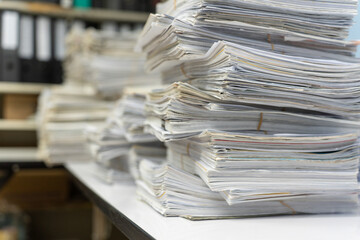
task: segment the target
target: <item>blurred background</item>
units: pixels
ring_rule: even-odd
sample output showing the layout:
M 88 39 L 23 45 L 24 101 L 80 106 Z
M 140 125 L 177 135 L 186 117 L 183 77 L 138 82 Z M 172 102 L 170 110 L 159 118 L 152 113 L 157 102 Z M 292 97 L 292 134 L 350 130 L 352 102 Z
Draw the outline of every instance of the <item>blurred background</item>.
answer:
M 50 165 L 44 162 L 38 150 L 37 128 L 35 116 L 38 106 L 38 97 L 43 89 L 65 83 L 65 77 L 63 63 L 67 51 L 65 42 L 69 30 L 76 28 L 82 30 L 89 28 L 116 31 L 122 31 L 126 29 L 141 29 L 150 12 L 155 12 L 156 0 L 49 0 L 35 1 L 0 1 L 0 106 L 0 239 L 126 239 L 117 229 L 110 224 L 106 218 L 78 189 L 66 170 L 60 165 Z

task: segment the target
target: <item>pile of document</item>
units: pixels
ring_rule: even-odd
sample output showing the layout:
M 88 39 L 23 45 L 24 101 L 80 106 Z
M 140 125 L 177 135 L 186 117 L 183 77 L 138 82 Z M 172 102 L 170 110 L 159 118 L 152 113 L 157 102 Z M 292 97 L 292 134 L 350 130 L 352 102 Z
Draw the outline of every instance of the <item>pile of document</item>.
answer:
M 145 56 L 142 54 L 134 52 L 134 48 L 139 31 L 127 29 L 119 32 L 111 31 L 98 31 L 93 29 L 89 29 L 82 33 L 77 29 L 73 29 L 67 40 L 67 47 L 68 51 L 65 63 L 66 77 L 69 81 L 73 81 L 91 85 L 102 97 L 115 99 L 121 96 L 124 86 L 141 86 L 147 84 L 151 81 L 154 84 L 159 84 L 160 80 L 159 76 L 155 74 L 151 77 L 145 74 L 144 70 Z
M 280 30 L 274 32 L 272 28 L 266 27 L 259 29 L 257 26 L 245 24 L 240 21 L 227 21 L 233 24 L 238 24 L 246 26 L 229 26 L 223 20 L 216 29 L 211 22 L 205 21 L 203 25 L 190 23 L 182 19 L 173 18 L 166 15 L 161 15 L 151 15 L 141 35 L 137 45 L 137 49 L 141 49 L 148 53 L 146 69 L 150 71 L 157 69 L 160 70 L 169 68 L 182 62 L 191 59 L 204 55 L 214 42 L 221 40 L 240 44 L 249 47 L 281 54 L 316 58 L 340 60 L 350 62 L 356 61 L 351 56 L 355 54 L 357 47 L 356 42 L 319 37 Z
M 157 5 L 157 12 L 164 13 L 180 19 L 192 20 L 196 24 L 204 24 L 211 21 L 213 26 L 222 21 L 239 21 L 253 25 L 278 29 L 283 29 L 292 32 L 308 34 L 337 39 L 342 39 L 346 37 L 353 18 L 356 14 L 357 1 L 350 0 L 346 1 L 335 0 L 330 3 L 325 1 L 297 1 L 287 2 L 280 0 L 250 0 L 242 1 L 230 0 L 225 4 L 220 0 L 180 0 L 176 1 L 167 1 Z
M 139 89 L 139 93 L 125 94 L 125 98 L 116 104 L 112 100 L 122 96 L 124 86 L 149 85 L 158 85 L 160 81 L 160 75 L 146 75 L 144 71 L 145 55 L 133 52 L 139 30 L 134 30 L 124 27 L 118 32 L 110 31 L 97 31 L 93 29 L 84 30 L 74 27 L 67 37 L 66 54 L 64 63 L 65 73 L 65 85 L 51 90 L 43 92 L 40 102 L 39 115 L 39 140 L 43 155 L 49 162 L 54 164 L 77 160 L 89 160 L 93 156 L 104 169 L 102 172 L 105 177 L 108 169 L 127 170 L 128 168 L 119 163 L 118 158 L 126 159 L 131 145 L 129 142 L 148 142 L 157 141 L 155 137 L 148 133 L 143 132 L 143 124 L 145 117 L 143 109 L 145 97 Z M 87 142 L 90 142 L 90 152 Z
M 317 133 L 322 134 L 332 132 L 346 132 L 356 129 L 360 130 L 360 122 L 346 119 L 334 115 L 322 114 L 318 112 L 301 110 L 296 110 L 292 108 L 276 107 L 276 101 L 279 101 L 279 105 L 284 102 L 280 100 L 280 95 L 268 95 L 274 99 L 273 106 L 266 106 L 272 104 L 269 100 L 260 105 L 249 104 L 241 103 L 242 98 L 231 98 L 234 100 L 225 100 L 215 91 L 206 90 L 207 84 L 197 84 L 199 88 L 195 87 L 193 81 L 186 83 L 180 82 L 174 83 L 166 88 L 152 91 L 148 96 L 146 108 L 147 112 L 146 129 L 155 135 L 162 141 L 175 140 L 185 138 L 196 135 L 207 129 L 235 130 L 252 131 L 294 133 L 304 134 L 307 133 Z M 262 99 L 260 93 L 253 100 L 261 103 Z
M 125 138 L 130 142 L 136 143 L 157 142 L 157 138 L 151 134 L 144 132 L 146 118 L 145 113 L 145 108 L 146 94 L 152 89 L 148 87 L 126 87 L 123 92 L 123 96 L 118 102 L 116 108 L 113 113 L 113 118 L 124 130 L 125 134 Z
M 154 142 L 153 143 L 147 144 L 134 144 L 131 148 L 130 152 L 129 153 L 129 169 L 130 173 L 134 180 L 141 181 L 142 181 L 141 175 L 140 172 L 140 165 L 142 161 L 149 161 L 157 164 L 161 164 L 165 162 L 166 160 L 166 148 L 159 141 L 158 143 Z
M 279 0 L 231 0 L 227 1 L 207 0 L 169 1 L 158 5 L 159 14 L 150 16 L 137 43 L 137 48 L 147 54 L 146 70 L 156 72 L 161 72 L 164 84 L 169 86 L 152 91 L 147 97 L 145 130 L 155 135 L 159 140 L 167 142 L 168 152 L 166 162 L 142 161 L 139 165 L 138 193 L 141 199 L 166 216 L 180 216 L 197 219 L 304 213 L 334 213 L 355 211 L 358 206 L 358 197 L 360 190 L 357 180 L 359 165 L 359 150 L 358 146 L 360 111 L 360 61 L 354 57 L 357 43 L 345 40 L 357 11 L 357 1 L 307 1 L 297 0 L 290 3 Z
M 50 164 L 60 164 L 69 161 L 80 161 L 89 160 L 91 157 L 87 148 L 87 139 L 85 130 L 88 124 L 99 126 L 104 125 L 104 121 L 108 115 L 113 106 L 113 102 L 104 101 L 96 97 L 93 92 L 83 86 L 78 87 L 66 85 L 49 90 L 44 90 L 40 96 L 37 116 L 39 147 L 42 157 Z
M 176 81 L 185 81 L 190 80 L 192 85 L 209 92 L 218 99 L 238 102 L 243 104 L 264 105 L 271 107 L 297 109 L 321 112 L 340 116 L 350 119 L 360 119 L 360 95 L 359 88 L 360 62 L 354 63 L 304 57 L 296 57 L 259 50 L 227 42 L 216 42 L 203 57 L 187 61 L 180 66 L 175 67 L 165 73 L 164 78 Z
M 106 125 L 101 127 L 97 126 L 89 126 L 86 131 L 87 135 L 88 142 L 88 146 L 93 159 L 95 160 L 96 166 L 96 171 L 93 172 L 97 175 L 96 176 L 108 183 L 113 183 L 119 181 L 128 180 L 131 178 L 129 174 L 126 174 L 129 172 L 128 159 L 128 153 L 131 146 L 130 144 L 126 139 L 124 134 L 124 130 L 120 127 L 114 122 L 108 119 Z
M 306 194 L 299 197 L 288 197 L 288 199 L 262 199 L 260 193 L 251 195 L 245 188 L 239 193 L 230 193 L 234 196 L 238 197 L 247 196 L 247 199 L 238 204 L 229 205 L 223 197 L 227 192 L 221 192 L 212 191 L 199 177 L 181 169 L 165 163 L 157 163 L 152 161 L 144 160 L 139 165 L 141 180 L 137 180 L 137 192 L 140 198 L 151 206 L 160 213 L 166 216 L 180 216 L 194 220 L 224 218 L 287 214 L 308 213 L 330 213 L 345 212 L 355 208 L 357 196 L 354 194 L 327 194 L 325 193 L 317 195 Z M 263 194 L 265 197 L 272 194 Z
M 145 159 L 141 161 L 139 166 L 138 195 L 160 213 L 166 216 L 180 216 L 192 219 L 203 219 L 285 214 L 312 213 L 327 213 L 350 212 L 357 208 L 357 200 L 359 189 L 356 180 L 359 153 L 356 134 L 315 135 L 265 134 L 239 134 L 216 131 L 207 131 L 197 137 L 191 138 L 186 141 L 176 141 L 167 143 L 169 161 L 152 161 Z
M 225 132 L 210 130 L 204 132 L 198 136 L 184 141 L 168 142 L 170 163 L 200 176 L 210 189 L 221 193 L 230 205 L 243 201 L 300 198 L 305 196 L 340 195 L 356 196 L 358 159 L 359 152 L 357 139 L 358 135 L 354 133 L 342 134 L 277 134 Z
M 154 159 L 155 162 L 159 158 L 164 159 L 165 155 L 165 147 L 153 135 L 144 132 L 145 116 L 144 108 L 146 88 L 125 88 L 123 97 L 118 100 L 111 112 L 107 118 L 105 126 L 101 127 L 97 126 L 89 126 L 87 132 L 89 147 L 91 153 L 97 165 L 96 174 L 99 178 L 109 183 L 127 180 L 131 178 L 130 174 L 137 179 L 139 162 L 143 159 Z

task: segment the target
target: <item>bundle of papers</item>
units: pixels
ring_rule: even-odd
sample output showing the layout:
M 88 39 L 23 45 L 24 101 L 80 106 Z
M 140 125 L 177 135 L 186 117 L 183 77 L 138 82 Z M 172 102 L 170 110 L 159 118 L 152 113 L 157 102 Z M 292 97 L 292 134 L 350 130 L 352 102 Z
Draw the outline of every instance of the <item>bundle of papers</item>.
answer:
M 354 55 L 358 42 L 345 41 L 357 10 L 357 1 L 267 0 L 226 0 L 181 0 L 162 3 L 157 6 L 159 14 L 150 16 L 137 43 L 137 49 L 147 54 L 146 69 L 151 72 L 161 72 L 164 84 L 171 84 L 147 94 L 145 130 L 167 144 L 168 150 L 166 163 L 142 161 L 139 166 L 138 192 L 141 198 L 158 211 L 167 216 L 183 216 L 198 219 L 282 214 L 352 212 L 358 207 L 359 186 L 357 180 L 359 161 L 358 139 L 360 112 L 360 62 Z
M 85 132 L 87 125 L 90 124 L 97 126 L 102 126 L 114 103 L 98 99 L 93 93 L 84 91 L 84 87 L 62 86 L 58 88 L 50 90 L 44 90 L 39 98 L 39 107 L 37 115 L 38 123 L 38 132 L 39 146 L 42 157 L 50 164 L 59 164 L 68 161 L 90 160 L 91 157 L 87 149 L 86 133 Z
M 145 132 L 144 129 L 146 116 L 145 115 L 145 105 L 146 95 L 149 91 L 149 88 L 144 87 L 132 88 L 127 87 L 124 91 L 123 97 L 119 100 L 113 113 L 112 119 L 117 122 L 120 127 L 124 129 L 124 135 L 128 142 L 138 143 L 145 142 L 152 142 L 157 141 L 156 137 L 151 134 Z
M 146 104 L 147 117 L 146 122 L 146 130 L 154 134 L 162 141 L 178 140 L 199 134 L 205 129 L 214 129 L 240 131 L 253 131 L 272 132 L 295 133 L 317 133 L 321 134 L 360 130 L 360 122 L 342 119 L 334 116 L 305 111 L 293 111 L 278 107 L 267 107 L 249 104 L 242 104 L 238 101 L 225 100 L 212 91 L 201 90 L 187 83 L 175 83 L 166 88 L 155 90 L 150 93 Z M 206 88 L 207 85 L 198 84 L 199 87 Z M 260 94 L 257 100 L 261 103 Z
M 359 192 L 357 178 L 359 163 L 358 135 L 352 133 L 315 135 L 311 134 L 275 134 L 223 132 L 217 131 L 207 131 L 196 137 L 188 140 L 168 143 L 170 153 L 168 157 L 171 164 L 184 169 L 200 176 L 212 191 L 220 191 L 229 204 L 238 202 L 254 200 L 281 199 L 295 198 L 312 195 L 341 194 L 339 195 L 355 194 Z
M 181 216 L 186 218 L 198 220 L 205 219 L 243 217 L 269 215 L 306 213 L 325 213 L 352 212 L 356 206 L 358 197 L 354 194 L 349 194 L 325 193 L 321 195 L 305 195 L 301 197 L 281 200 L 274 200 L 244 201 L 235 205 L 229 205 L 224 199 L 222 195 L 218 192 L 211 191 L 200 178 L 188 172 L 164 163 L 157 163 L 143 159 L 140 164 L 140 178 L 137 182 L 137 192 L 140 198 L 160 213 L 166 216 Z
M 300 1 L 268 0 L 227 0 L 226 2 L 219 0 L 179 0 L 175 1 L 166 1 L 157 5 L 157 12 L 173 16 L 179 19 L 184 19 L 196 25 L 204 25 L 210 23 L 213 25 L 222 21 L 239 21 L 251 25 L 271 28 L 290 31 L 296 33 L 301 33 L 337 39 L 343 39 L 347 36 L 349 27 L 352 25 L 353 18 L 356 14 L 357 4 L 357 0 L 318 1 L 312 0 L 308 1 L 304 0 Z
M 158 164 L 163 163 L 166 161 L 166 148 L 159 141 L 158 143 L 144 144 L 141 145 L 137 144 L 132 146 L 130 151 L 129 154 L 129 169 L 131 176 L 132 174 L 133 179 L 137 180 L 140 179 L 140 173 L 139 171 L 140 167 L 140 163 L 144 160 L 150 161 Z
M 127 154 L 130 146 L 129 142 L 125 138 L 123 129 L 118 127 L 116 124 L 109 122 L 105 127 L 101 128 L 96 128 L 90 125 L 87 130 L 87 134 L 90 146 L 90 150 L 98 162 L 108 167 L 113 167 L 113 168 L 117 167 L 117 162 L 113 161 Z
M 104 127 L 88 126 L 87 130 L 88 146 L 94 160 L 97 165 L 97 171 L 95 171 L 96 176 L 101 179 L 108 183 L 113 183 L 118 181 L 129 180 L 130 178 L 129 172 L 128 159 L 128 155 L 131 145 L 126 139 L 124 135 L 124 130 L 115 123 L 109 120 Z
M 166 15 L 150 15 L 147 23 L 137 43 L 137 49 L 147 53 L 147 58 L 146 69 L 149 71 L 160 71 L 168 69 L 182 61 L 192 59 L 204 55 L 214 42 L 221 40 L 238 44 L 245 46 L 287 55 L 309 57 L 321 59 L 334 59 L 349 62 L 357 62 L 351 56 L 355 54 L 356 50 L 356 42 L 347 42 L 343 40 L 337 40 L 292 32 L 288 31 L 253 25 L 241 22 L 242 18 L 237 21 L 221 21 L 217 26 L 212 22 L 205 22 L 204 25 L 192 24 L 177 18 L 173 18 Z
M 227 42 L 216 42 L 203 57 L 188 61 L 165 73 L 164 78 L 173 81 L 191 81 L 191 85 L 207 91 L 219 99 L 230 100 L 246 104 L 253 104 L 277 107 L 295 108 L 314 111 L 343 116 L 345 118 L 360 119 L 360 109 L 359 105 L 360 99 L 360 63 L 352 63 L 330 60 L 323 60 L 301 57 L 294 57 L 258 50 Z
M 66 77 L 71 81 L 79 82 L 91 85 L 102 97 L 115 99 L 121 96 L 123 88 L 127 86 L 141 86 L 150 82 L 154 84 L 158 84 L 161 78 L 157 75 L 146 76 L 144 70 L 145 56 L 139 53 L 135 53 L 133 49 L 135 45 L 136 39 L 139 33 L 137 30 L 131 31 L 130 30 L 121 32 L 97 31 L 93 29 L 88 29 L 85 33 L 80 34 L 75 30 L 70 35 L 67 42 L 69 51 L 65 63 Z
M 124 93 L 123 97 L 118 101 L 107 119 L 105 127 L 88 127 L 87 133 L 90 150 L 95 161 L 98 165 L 100 170 L 96 175 L 105 181 L 111 183 L 124 180 L 124 176 L 130 177 L 130 172 L 135 179 L 137 175 L 138 162 L 144 158 L 155 159 L 161 157 L 163 160 L 165 151 L 163 145 L 153 135 L 144 132 L 145 115 L 144 110 L 145 95 L 146 89 L 132 88 L 127 88 Z

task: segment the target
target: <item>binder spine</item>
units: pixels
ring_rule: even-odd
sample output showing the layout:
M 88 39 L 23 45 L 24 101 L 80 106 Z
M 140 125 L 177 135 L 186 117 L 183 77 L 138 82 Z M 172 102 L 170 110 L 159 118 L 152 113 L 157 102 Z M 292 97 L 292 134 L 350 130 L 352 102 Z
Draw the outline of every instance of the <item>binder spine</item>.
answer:
M 21 82 L 36 82 L 36 75 L 35 42 L 35 25 L 34 16 L 28 15 L 21 15 L 20 20 L 20 41 L 19 50 L 20 72 L 20 78 Z
M 44 16 L 38 16 L 36 19 L 36 59 L 37 59 L 36 63 L 37 67 L 36 69 L 37 73 L 37 77 L 36 81 L 44 83 L 51 82 L 53 69 L 52 64 L 52 49 L 51 51 L 52 46 L 51 41 L 52 43 L 51 34 L 51 18 Z
M 17 82 L 20 80 L 19 75 L 20 70 L 19 65 L 18 53 L 19 41 L 19 13 L 14 11 L 3 11 L 1 14 L 1 79 L 4 81 Z
M 52 61 L 52 65 L 53 69 L 51 82 L 53 83 L 57 83 L 58 84 L 63 82 L 63 72 L 62 61 L 64 60 L 65 56 L 65 40 L 67 29 L 67 25 L 65 20 L 63 19 L 53 19 L 52 24 L 52 55 L 53 57 L 51 61 Z

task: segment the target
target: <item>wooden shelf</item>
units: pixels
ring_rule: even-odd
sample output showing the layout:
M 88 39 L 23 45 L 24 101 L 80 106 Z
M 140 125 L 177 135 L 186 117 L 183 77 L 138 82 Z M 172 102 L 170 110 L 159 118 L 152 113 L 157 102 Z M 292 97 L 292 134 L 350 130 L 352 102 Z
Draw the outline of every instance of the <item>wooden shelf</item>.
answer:
M 0 93 L 2 94 L 6 93 L 19 94 L 38 94 L 45 88 L 54 86 L 54 84 L 47 84 L 35 83 L 11 82 L 0 82 Z
M 101 21 L 132 22 L 138 22 L 142 23 L 146 21 L 148 17 L 148 13 L 128 11 L 120 11 L 97 9 L 67 9 L 63 8 L 58 5 L 54 4 L 40 3 L 30 3 L 18 1 L 19 2 L 11 1 L 2 1 L 0 4 L 0 10 L 12 10 L 17 11 L 23 13 L 35 15 L 45 15 L 53 17 L 72 19 L 79 19 L 98 22 Z
M 12 131 L 35 131 L 36 129 L 36 125 L 35 120 L 6 120 L 2 119 L 1 121 L 0 119 L 0 130 L 5 131 L 3 130 Z
M 41 161 L 41 160 L 38 154 L 38 149 L 35 147 L 0 147 L 0 162 L 37 162 Z

